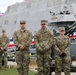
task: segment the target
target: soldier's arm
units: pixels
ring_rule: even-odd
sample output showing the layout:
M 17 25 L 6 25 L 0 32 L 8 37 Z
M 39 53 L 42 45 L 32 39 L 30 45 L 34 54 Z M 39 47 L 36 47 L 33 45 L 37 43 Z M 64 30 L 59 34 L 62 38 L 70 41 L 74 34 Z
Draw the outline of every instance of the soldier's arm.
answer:
M 27 42 L 25 42 L 24 47 L 29 47 L 32 40 L 32 34 L 33 33 L 29 32 L 29 36 L 28 37 Z
M 54 43 L 54 36 L 50 31 L 50 40 L 49 44 L 52 46 Z
M 38 37 L 37 32 L 34 37 L 35 47 L 39 50 L 42 48 L 39 46 Z
M 49 36 L 50 39 L 48 43 L 48 45 L 47 43 L 45 49 L 48 50 L 46 49 L 51 49 L 51 48 L 53 44 L 54 37 L 52 33 L 50 32 L 49 31 L 50 38 Z
M 19 44 L 17 38 L 16 31 L 13 35 L 13 39 L 15 46 L 17 46 L 18 48 Z
M 0 35 L 0 50 L 2 46 L 2 40 Z
M 10 41 L 8 37 L 7 36 L 7 41 L 5 46 L 4 47 L 5 50 L 8 46 Z
M 66 49 L 65 47 L 65 51 L 69 51 L 70 49 L 71 41 L 70 43 L 70 38 L 68 36 L 68 43 Z
M 54 42 L 54 44 L 53 44 L 55 52 L 60 55 L 61 53 L 59 47 L 57 45 L 57 39 L 55 37 Z

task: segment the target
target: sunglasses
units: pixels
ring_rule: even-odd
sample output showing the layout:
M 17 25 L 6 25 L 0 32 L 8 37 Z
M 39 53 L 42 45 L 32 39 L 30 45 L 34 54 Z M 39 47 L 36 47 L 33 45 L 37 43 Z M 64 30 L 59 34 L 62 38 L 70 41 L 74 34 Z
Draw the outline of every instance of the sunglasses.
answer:
M 45 24 L 40 24 L 43 25 L 47 25 Z

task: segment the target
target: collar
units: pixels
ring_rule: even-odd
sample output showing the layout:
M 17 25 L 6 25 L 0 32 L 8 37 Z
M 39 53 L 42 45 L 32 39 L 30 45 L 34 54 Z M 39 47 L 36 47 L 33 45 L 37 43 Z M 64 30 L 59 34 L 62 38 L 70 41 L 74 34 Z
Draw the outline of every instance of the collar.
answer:
M 27 30 L 25 29 L 20 29 L 20 32 L 25 32 Z
M 47 32 L 47 28 L 45 29 L 41 29 L 41 33 L 46 33 Z
M 6 37 L 6 35 L 2 35 L 2 37 Z

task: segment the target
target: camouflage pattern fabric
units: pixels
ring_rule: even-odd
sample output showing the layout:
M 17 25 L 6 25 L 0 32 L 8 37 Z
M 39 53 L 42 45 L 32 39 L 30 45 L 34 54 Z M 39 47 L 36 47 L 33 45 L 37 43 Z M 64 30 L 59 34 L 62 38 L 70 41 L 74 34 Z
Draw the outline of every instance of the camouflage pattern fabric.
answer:
M 32 38 L 32 35 L 30 31 L 25 29 L 24 30 L 20 29 L 21 30 L 16 31 L 13 36 L 13 39 L 16 46 L 16 61 L 17 65 L 18 75 L 28 75 L 29 68 L 30 56 L 29 57 L 30 53 L 29 48 Z M 19 49 L 19 46 L 20 44 L 24 46 L 24 49 L 22 50 Z
M 2 69 L 2 54 L 0 54 L 0 69 Z
M 2 49 L 0 49 L 0 66 L 2 66 L 2 55 L 4 55 L 4 60 L 3 58 L 4 62 L 4 67 L 7 68 L 7 49 L 9 42 L 9 38 L 6 36 L 0 36 L 0 48 L 4 48 Z
M 35 46 L 37 50 L 36 49 L 37 55 L 37 59 L 38 71 L 38 75 L 50 75 L 50 70 L 51 56 L 51 50 L 50 50 L 53 43 L 52 40 L 53 42 L 53 36 L 49 30 L 48 29 L 42 30 L 44 29 L 40 29 L 35 35 Z
M 65 75 L 70 75 L 70 65 L 71 65 L 71 57 L 70 57 L 70 39 L 67 36 L 61 37 L 61 36 L 58 36 L 58 37 L 57 36 L 55 40 L 56 40 L 56 42 L 54 46 L 55 49 L 55 65 L 56 65 L 55 75 L 61 75 L 62 68 L 63 68 Z M 65 54 L 65 55 L 62 55 L 62 54 Z M 61 56 L 62 55 L 62 56 Z

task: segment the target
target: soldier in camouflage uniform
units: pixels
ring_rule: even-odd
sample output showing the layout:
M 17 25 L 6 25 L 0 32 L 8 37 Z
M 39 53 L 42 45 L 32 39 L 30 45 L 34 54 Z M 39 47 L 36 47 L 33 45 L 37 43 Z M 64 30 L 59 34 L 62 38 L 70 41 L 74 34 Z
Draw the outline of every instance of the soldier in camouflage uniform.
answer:
M 18 75 L 28 75 L 29 67 L 30 57 L 30 53 L 29 48 L 32 38 L 32 33 L 28 30 L 26 30 L 26 21 L 22 20 L 21 22 L 20 20 L 20 25 L 21 29 L 15 32 L 13 36 L 13 39 L 16 46 L 16 59 L 17 65 Z
M 4 56 L 4 60 L 3 58 L 4 61 L 4 63 L 3 67 L 6 68 L 7 68 L 7 48 L 9 43 L 9 39 L 6 35 L 5 29 L 3 29 L 2 32 L 2 36 L 0 36 L 0 68 L 2 68 L 2 57 Z
M 56 43 L 54 49 L 55 47 L 55 62 L 56 66 L 55 75 L 61 75 L 62 67 L 65 74 L 66 75 L 70 75 L 70 67 L 71 63 L 70 50 L 70 38 L 69 40 L 68 36 L 63 35 L 65 34 L 65 28 L 64 27 L 60 27 L 59 29 L 60 33 L 60 35 L 56 37 L 55 42 L 56 40 Z
M 45 20 L 41 20 L 41 28 L 37 33 L 36 31 L 35 38 L 35 46 L 37 50 L 37 59 L 38 71 L 38 75 L 50 75 L 50 70 L 51 56 L 50 58 L 51 54 L 51 50 L 49 49 L 51 49 L 53 36 L 51 32 L 48 30 L 46 26 L 47 26 L 47 21 Z

